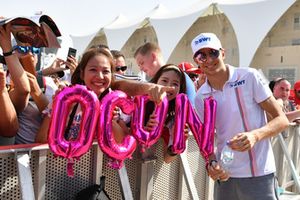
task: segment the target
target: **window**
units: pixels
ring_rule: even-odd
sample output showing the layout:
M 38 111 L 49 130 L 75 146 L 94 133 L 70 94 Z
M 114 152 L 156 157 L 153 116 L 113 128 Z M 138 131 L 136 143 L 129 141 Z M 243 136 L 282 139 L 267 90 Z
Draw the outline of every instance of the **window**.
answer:
M 272 80 L 279 77 L 281 78 L 285 78 L 292 84 L 290 85 L 294 85 L 294 84 L 296 77 L 296 69 L 294 68 L 280 67 L 282 68 L 272 68 L 268 70 L 268 79 L 271 80 Z
M 294 30 L 300 30 L 300 13 L 295 13 L 294 16 Z
M 300 45 L 300 39 L 293 39 L 292 41 L 292 45 Z

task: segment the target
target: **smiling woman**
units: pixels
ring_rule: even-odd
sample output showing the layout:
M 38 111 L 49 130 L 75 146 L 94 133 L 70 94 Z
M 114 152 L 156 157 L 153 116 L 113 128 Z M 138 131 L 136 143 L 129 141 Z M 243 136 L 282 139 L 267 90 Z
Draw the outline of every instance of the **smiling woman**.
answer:
M 169 104 L 167 115 L 164 125 L 162 136 L 164 140 L 164 160 L 167 164 L 172 161 L 176 158 L 174 153 L 170 151 L 173 139 L 172 137 L 174 129 L 175 117 L 175 102 L 176 96 L 180 93 L 186 93 L 186 84 L 184 72 L 174 64 L 168 64 L 161 67 L 150 82 L 155 83 L 159 85 L 167 86 L 175 88 L 172 92 L 167 92 L 167 96 Z M 152 130 L 159 122 L 154 118 L 156 117 L 153 113 L 154 108 L 150 101 L 146 106 L 145 121 L 146 122 L 145 129 L 148 130 Z
M 71 81 L 72 85 L 78 84 L 85 85 L 91 90 L 96 93 L 100 101 L 107 94 L 111 91 L 110 87 L 113 82 L 113 76 L 111 71 L 113 64 L 113 59 L 111 55 L 108 51 L 98 48 L 94 48 L 87 51 L 83 56 L 72 76 L 72 80 Z M 78 137 L 79 125 L 80 127 L 83 112 L 81 106 L 77 104 L 74 104 L 72 109 L 73 116 L 70 112 L 68 118 L 69 128 L 65 130 L 65 137 L 68 139 L 75 139 Z M 47 142 L 47 133 L 49 128 L 50 116 L 45 117 L 42 125 L 39 131 L 37 138 L 37 142 Z M 127 129 L 123 128 L 119 126 L 119 121 L 113 124 L 114 139 L 118 142 L 122 141 L 123 137 L 127 132 Z

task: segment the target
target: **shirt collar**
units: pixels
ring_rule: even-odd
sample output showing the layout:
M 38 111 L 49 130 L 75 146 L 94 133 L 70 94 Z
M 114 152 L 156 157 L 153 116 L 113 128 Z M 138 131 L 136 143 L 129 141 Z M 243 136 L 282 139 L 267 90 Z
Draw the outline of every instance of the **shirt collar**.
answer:
M 232 83 L 238 80 L 238 75 L 236 69 L 236 68 L 230 65 L 226 64 L 227 69 L 228 67 L 229 73 L 229 79 L 227 80 L 225 84 L 230 83 Z M 201 94 L 207 94 L 217 91 L 211 87 L 208 82 L 207 80 L 207 78 L 205 82 L 201 87 L 201 91 L 200 89 Z

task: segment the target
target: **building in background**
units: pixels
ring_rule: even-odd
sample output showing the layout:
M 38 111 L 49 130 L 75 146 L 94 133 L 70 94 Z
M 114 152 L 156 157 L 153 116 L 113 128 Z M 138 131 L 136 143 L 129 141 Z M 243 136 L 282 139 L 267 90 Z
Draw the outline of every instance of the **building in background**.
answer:
M 300 51 L 300 1 L 297 0 L 288 8 L 272 27 L 258 46 L 253 57 L 249 62 L 248 66 L 260 69 L 269 80 L 278 77 L 283 77 L 290 81 L 293 86 L 295 81 L 300 80 L 300 58 L 298 54 Z M 236 33 L 229 19 L 217 4 L 211 4 L 192 24 L 186 31 L 180 39 L 175 45 L 168 58 L 164 59 L 169 63 L 179 63 L 183 61 L 193 62 L 192 57 L 192 53 L 190 45 L 192 39 L 201 32 L 213 32 L 218 35 L 221 40 L 223 46 L 226 47 L 226 62 L 239 67 L 241 57 Z M 154 42 L 160 45 L 156 30 L 149 18 L 145 18 L 134 31 L 126 41 L 121 50 L 127 58 L 127 65 L 132 74 L 139 74 L 139 69 L 133 57 L 134 53 L 138 47 L 147 42 Z M 88 46 L 101 43 L 106 44 L 109 46 L 105 32 L 102 30 L 94 37 Z M 248 38 L 256 35 L 257 31 L 254 27 L 248 34 Z M 169 31 L 170 36 L 181 27 L 175 27 Z M 174 43 L 171 36 L 169 43 Z M 266 10 L 265 12 L 270 12 Z

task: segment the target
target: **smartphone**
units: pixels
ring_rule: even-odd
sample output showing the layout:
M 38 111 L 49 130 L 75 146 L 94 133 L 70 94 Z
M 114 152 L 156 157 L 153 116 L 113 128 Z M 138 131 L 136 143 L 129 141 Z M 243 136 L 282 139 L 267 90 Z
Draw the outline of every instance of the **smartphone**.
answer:
M 75 48 L 69 47 L 67 59 L 65 60 L 68 60 L 68 57 L 71 56 L 76 57 L 76 54 L 77 50 Z M 68 68 L 68 66 L 65 67 Z

